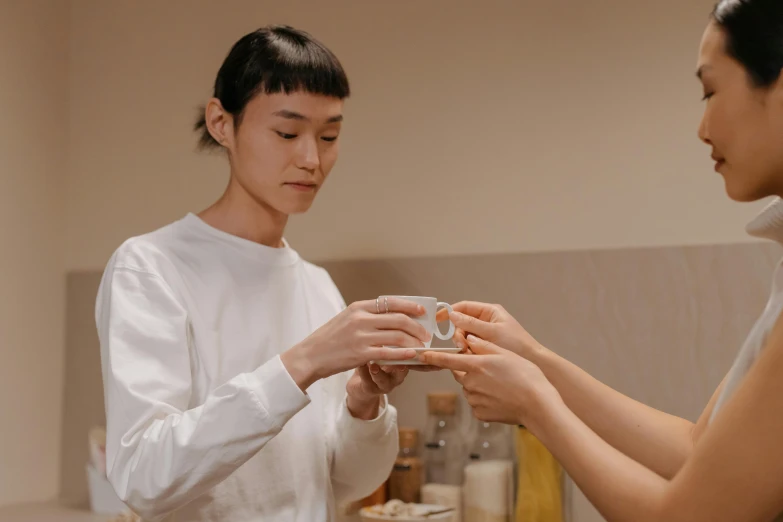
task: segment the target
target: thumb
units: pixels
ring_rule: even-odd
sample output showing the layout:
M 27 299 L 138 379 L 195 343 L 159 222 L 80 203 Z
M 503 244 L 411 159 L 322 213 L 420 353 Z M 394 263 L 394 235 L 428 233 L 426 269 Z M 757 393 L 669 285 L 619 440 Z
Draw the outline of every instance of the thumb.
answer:
M 441 322 L 445 321 L 449 319 L 449 313 L 447 308 L 440 308 L 436 313 L 436 320 L 437 322 Z
M 501 353 L 502 349 L 496 345 L 488 341 L 479 338 L 473 335 L 468 335 L 466 339 L 471 350 L 475 354 L 481 355 L 496 354 Z

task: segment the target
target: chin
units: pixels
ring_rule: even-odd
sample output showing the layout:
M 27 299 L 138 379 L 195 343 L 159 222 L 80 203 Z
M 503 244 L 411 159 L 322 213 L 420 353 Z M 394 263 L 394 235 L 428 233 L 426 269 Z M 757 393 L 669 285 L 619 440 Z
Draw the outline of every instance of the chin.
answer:
M 274 198 L 268 198 L 267 203 L 278 212 L 285 215 L 294 215 L 306 213 L 312 206 L 315 199 L 315 193 L 306 194 L 299 194 L 283 193 Z
M 725 179 L 725 186 L 727 195 L 734 201 L 743 203 L 750 202 L 755 202 L 776 194 L 776 191 L 768 189 L 762 186 L 754 186 L 746 184 L 736 183 L 732 183 Z
M 305 208 L 306 207 L 298 208 L 294 209 L 289 212 L 288 211 L 288 215 L 294 215 L 303 214 L 309 211 L 310 207 L 309 205 Z
M 310 210 L 312 206 L 313 201 L 312 200 L 305 202 L 289 202 L 286 204 L 282 205 L 277 209 L 282 213 L 288 215 L 292 215 L 303 214 Z
M 747 195 L 743 192 L 735 190 L 733 190 L 727 186 L 725 191 L 730 199 L 736 202 L 751 202 L 756 200 L 756 198 L 752 198 Z

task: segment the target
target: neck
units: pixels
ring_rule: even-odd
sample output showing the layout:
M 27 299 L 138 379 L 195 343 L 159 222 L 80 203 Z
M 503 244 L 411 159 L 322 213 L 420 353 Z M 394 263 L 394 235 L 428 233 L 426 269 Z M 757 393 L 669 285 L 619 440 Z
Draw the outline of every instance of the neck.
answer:
M 263 202 L 254 198 L 231 176 L 228 187 L 222 197 L 211 206 L 198 214 L 201 219 L 209 225 L 222 231 L 269 247 L 279 248 L 283 246 L 282 240 L 288 216 L 279 212 Z

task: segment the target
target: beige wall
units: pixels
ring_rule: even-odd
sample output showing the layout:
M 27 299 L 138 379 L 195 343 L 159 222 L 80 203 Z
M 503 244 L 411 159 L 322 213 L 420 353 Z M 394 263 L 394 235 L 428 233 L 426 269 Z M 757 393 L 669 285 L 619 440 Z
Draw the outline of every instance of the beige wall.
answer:
M 63 247 L 65 199 L 66 138 L 67 3 L 55 0 L 0 1 L 0 104 L 3 122 L 0 128 L 0 309 L 0 504 L 53 498 L 57 495 L 62 394 L 64 299 Z
M 285 2 L 180 0 L 119 2 L 76 0 L 72 11 L 71 140 L 72 177 L 68 189 L 68 269 L 100 268 L 123 239 L 152 229 L 210 203 L 224 187 L 225 167 L 221 160 L 195 154 L 191 126 L 196 106 L 208 98 L 215 73 L 232 43 L 244 33 L 268 22 L 286 22 L 313 32 L 338 54 L 352 78 L 355 95 L 348 104 L 342 158 L 311 213 L 292 222 L 288 238 L 309 259 L 339 259 L 745 241 L 744 222 L 758 207 L 729 203 L 711 164 L 708 149 L 696 139 L 701 90 L 693 75 L 699 39 L 714 0 L 603 1 L 599 2 L 492 0 L 482 2 L 443 0 Z
M 312 212 L 293 220 L 287 237 L 309 259 L 381 258 L 380 267 L 362 280 L 351 263 L 331 265 L 349 300 L 374 293 L 379 281 L 397 286 L 383 291 L 433 293 L 447 301 L 468 297 L 515 303 L 519 287 L 539 289 L 538 299 L 517 301 L 519 311 L 577 362 L 622 391 L 666 410 L 694 419 L 725 370 L 766 292 L 769 267 L 777 256 L 759 245 L 722 248 L 619 251 L 490 261 L 491 284 L 474 264 L 494 253 L 738 242 L 747 240 L 742 226 L 760 205 L 741 206 L 727 201 L 720 178 L 712 172 L 708 149 L 696 139 L 701 93 L 693 74 L 698 43 L 713 0 L 604 0 L 597 2 L 510 0 L 290 1 L 138 0 L 131 2 L 72 0 L 69 93 L 70 174 L 66 192 L 67 240 L 66 269 L 89 271 L 76 276 L 71 290 L 81 304 L 69 306 L 69 347 L 82 355 L 69 357 L 67 391 L 65 446 L 77 450 L 63 452 L 62 495 L 71 501 L 84 500 L 85 486 L 78 478 L 86 450 L 80 443 L 88 426 L 101 421 L 100 382 L 90 309 L 100 271 L 113 249 L 129 236 L 145 232 L 209 204 L 223 189 L 226 168 L 221 158 L 195 154 L 191 127 L 196 107 L 208 98 L 215 73 L 231 44 L 244 33 L 267 23 L 287 23 L 310 31 L 336 51 L 350 74 L 355 94 L 347 104 L 342 158 Z M 434 386 L 454 386 L 442 376 L 432 381 L 420 377 L 395 396 L 404 423 L 421 424 L 423 393 Z M 714 300 L 712 280 L 733 286 L 735 280 L 713 273 L 716 258 L 724 273 L 752 272 L 753 296 L 746 301 Z M 719 328 L 703 330 L 688 314 L 705 309 L 714 325 L 731 320 L 731 336 Z M 585 308 L 598 317 L 567 332 L 555 326 Z M 575 521 L 601 520 L 583 498 L 576 496 Z M 628 306 L 646 288 L 656 309 Z M 621 338 L 632 326 L 644 333 L 638 347 Z M 651 356 L 650 346 L 669 346 L 671 354 Z M 458 287 L 451 284 L 462 272 L 472 275 Z M 389 257 L 434 256 L 393 263 Z M 614 288 L 613 301 L 605 302 L 603 288 Z M 600 264 L 607 280 L 591 280 Z M 527 308 L 547 298 L 550 308 Z M 646 272 L 624 271 L 627 266 L 646 266 Z M 691 263 L 700 268 L 692 274 L 680 272 Z M 733 290 L 747 297 L 742 285 Z
M 741 206 L 726 201 L 720 179 L 711 170 L 707 149 L 695 139 L 700 92 L 693 75 L 697 43 L 713 0 L 604 1 L 509 1 L 283 2 L 183 0 L 118 2 L 67 0 L 0 0 L 0 103 L 5 115 L 0 137 L 0 240 L 6 255 L 0 257 L 0 413 L 0 504 L 53 497 L 57 490 L 63 359 L 63 269 L 99 269 L 120 242 L 210 203 L 226 181 L 223 161 L 194 153 L 190 127 L 196 106 L 207 98 L 216 70 L 229 47 L 243 33 L 270 22 L 284 22 L 309 30 L 334 49 L 348 69 L 356 95 L 348 102 L 342 159 L 312 213 L 293 221 L 288 237 L 306 257 L 316 259 L 379 258 L 745 241 L 742 225 L 759 205 Z

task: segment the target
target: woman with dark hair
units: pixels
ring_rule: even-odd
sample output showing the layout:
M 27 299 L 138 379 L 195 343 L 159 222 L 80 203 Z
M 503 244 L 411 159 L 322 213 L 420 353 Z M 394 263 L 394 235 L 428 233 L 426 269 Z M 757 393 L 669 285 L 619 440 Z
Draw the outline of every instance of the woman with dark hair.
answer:
M 384 395 L 404 380 L 407 370 L 380 368 L 370 361 L 413 358 L 416 351 L 386 348 L 382 346 L 421 347 L 430 335 L 414 318 L 425 312 L 418 304 L 388 298 L 346 305 L 326 271 L 302 260 L 283 238 L 288 216 L 307 211 L 337 160 L 343 103 L 350 93 L 348 79 L 338 59 L 325 47 L 303 31 L 278 26 L 262 28 L 243 37 L 233 46 L 218 73 L 212 96 L 197 123 L 200 147 L 224 151 L 231 171 L 226 191 L 214 205 L 153 232 L 127 240 L 111 257 L 101 283 L 96 307 L 107 415 L 107 475 L 119 497 L 143 518 L 191 521 L 332 521 L 337 501 L 363 498 L 387 479 L 397 452 L 396 412 Z
M 607 520 L 637 522 L 768 522 L 783 514 L 783 321 L 783 263 L 776 271 L 768 304 L 740 350 L 734 364 L 695 424 L 643 405 L 601 383 L 536 341 L 502 306 L 470 302 L 456 304 L 451 319 L 458 328 L 455 341 L 473 353 L 459 355 L 424 353 L 422 360 L 453 371 L 478 419 L 525 425 L 555 455 L 575 482 Z M 783 141 L 783 0 L 723 0 L 716 5 L 701 43 L 696 73 L 704 88 L 705 110 L 698 137 L 710 147 L 717 171 L 723 176 L 728 195 L 736 201 L 752 201 L 771 196 L 779 197 L 748 226 L 749 233 L 783 243 Z

